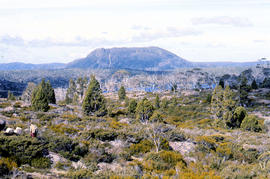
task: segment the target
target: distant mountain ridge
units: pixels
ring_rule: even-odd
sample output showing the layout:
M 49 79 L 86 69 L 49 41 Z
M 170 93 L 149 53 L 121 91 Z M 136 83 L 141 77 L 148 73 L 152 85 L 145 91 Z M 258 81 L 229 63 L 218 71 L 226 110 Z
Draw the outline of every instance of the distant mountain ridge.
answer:
M 87 57 L 80 59 L 74 61 L 68 64 L 67 63 L 67 68 L 82 68 L 103 69 L 126 69 L 149 70 L 171 70 L 184 67 L 192 67 L 193 65 L 192 63 L 166 50 L 162 49 L 158 47 L 145 47 L 143 48 L 114 48 L 106 49 L 102 48 L 92 51 Z
M 19 62 L 9 63 L 0 63 L 0 71 L 23 70 L 46 70 L 63 69 L 67 68 L 72 69 L 72 68 L 85 69 L 130 69 L 134 70 L 157 71 L 168 71 L 180 68 L 197 67 L 223 67 L 221 66 L 232 67 L 236 66 L 247 67 L 256 66 L 258 62 L 191 62 L 184 59 L 180 57 L 173 53 L 161 48 L 157 47 L 133 47 L 129 48 L 124 47 L 120 48 L 108 48 L 110 49 L 100 48 L 93 51 L 88 55 L 84 58 L 78 59 L 66 64 L 64 63 L 33 64 L 23 63 Z
M 37 69 L 36 70 L 40 69 L 44 70 L 51 69 L 60 69 L 65 67 L 67 65 L 63 63 L 56 63 L 40 64 L 33 64 L 27 63 L 15 62 L 13 63 L 0 63 L 0 70 L 33 70 Z

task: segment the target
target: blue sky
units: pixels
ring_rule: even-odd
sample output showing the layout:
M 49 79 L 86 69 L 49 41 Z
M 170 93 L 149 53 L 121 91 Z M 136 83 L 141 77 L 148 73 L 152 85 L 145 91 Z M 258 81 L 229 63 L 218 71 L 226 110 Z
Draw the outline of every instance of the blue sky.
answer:
M 29 63 L 68 62 L 85 56 L 97 48 L 158 46 L 168 50 L 190 61 L 254 61 L 263 57 L 270 58 L 270 0 L 167 0 L 55 0 L 0 0 L 0 63 L 19 61 Z

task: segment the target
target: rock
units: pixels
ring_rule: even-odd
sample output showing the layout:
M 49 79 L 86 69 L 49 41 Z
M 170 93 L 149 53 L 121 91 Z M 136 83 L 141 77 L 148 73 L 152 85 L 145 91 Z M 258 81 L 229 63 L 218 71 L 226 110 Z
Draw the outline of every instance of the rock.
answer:
M 28 134 L 29 132 L 30 134 L 30 129 L 26 128 L 28 129 L 24 129 L 24 133 Z
M 83 169 L 87 169 L 86 168 L 85 164 L 84 164 L 80 161 L 76 162 L 72 162 L 72 167 L 76 168 L 74 169 L 79 169 L 79 168 Z
M 195 148 L 195 144 L 191 142 L 185 141 L 187 142 L 169 142 L 169 146 L 172 147 L 173 150 L 176 151 L 180 152 L 183 156 L 191 152 L 194 152 Z
M 48 156 L 52 162 L 52 166 L 54 167 L 57 163 L 62 163 L 67 162 L 67 159 L 66 159 L 58 154 L 53 152 L 49 152 L 49 155 Z
M 14 107 L 10 106 L 8 108 L 7 106 L 4 110 L 5 112 L 14 111 L 16 109 Z
M 186 141 L 186 139 L 184 135 L 185 134 L 179 133 L 172 133 L 170 137 L 170 141 L 175 142 L 182 142 Z
M 108 142 L 112 145 L 112 149 L 111 147 L 107 152 L 111 154 L 118 154 L 122 152 L 124 147 L 125 147 L 125 143 L 123 141 L 119 140 L 116 140 Z
M 15 134 L 20 135 L 22 134 L 22 128 L 18 127 L 14 130 L 14 132 Z
M 266 126 L 268 132 L 270 132 L 270 119 L 265 119 L 264 122 L 265 127 Z
M 15 114 L 14 112 L 13 117 L 19 117 L 19 116 L 16 112 Z
M 4 129 L 6 125 L 6 121 L 1 119 L 0 120 L 0 131 Z
M 5 134 L 10 135 L 14 134 L 14 129 L 10 128 L 7 128 L 5 132 Z

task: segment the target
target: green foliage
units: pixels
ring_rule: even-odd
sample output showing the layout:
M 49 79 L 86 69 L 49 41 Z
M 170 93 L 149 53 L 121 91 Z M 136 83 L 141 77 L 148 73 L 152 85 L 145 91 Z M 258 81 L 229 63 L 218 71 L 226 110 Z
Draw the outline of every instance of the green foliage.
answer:
M 12 159 L 8 158 L 0 158 L 0 176 L 4 176 L 9 174 L 13 169 L 17 168 L 17 165 Z
M 65 99 L 65 101 L 68 105 L 69 104 L 73 102 L 74 95 L 76 92 L 76 85 L 74 81 L 72 80 L 74 79 L 70 79 L 69 82 L 69 89 L 68 87 Z
M 142 99 L 138 104 L 136 110 L 137 119 L 142 120 L 140 121 L 145 122 L 149 120 L 153 113 L 154 109 L 154 108 L 150 101 L 146 98 Z
M 239 128 L 240 127 L 243 120 L 247 115 L 246 109 L 243 107 L 237 107 L 234 112 L 233 117 L 233 119 L 230 125 L 230 126 Z
M 103 141 L 112 141 L 116 139 L 118 135 L 114 130 L 97 129 L 91 129 L 93 130 L 89 130 L 85 135 L 86 138 L 93 138 Z
M 42 157 L 40 158 L 35 158 L 32 160 L 31 161 L 31 166 L 36 168 L 43 169 L 50 168 L 51 166 L 51 162 L 49 158 Z
M 154 146 L 149 140 L 141 140 L 143 141 L 139 141 L 141 142 L 137 144 L 130 144 L 132 145 L 128 148 L 128 152 L 132 155 L 136 155 L 136 156 L 144 154 L 150 152 L 151 150 Z
M 210 104 L 211 103 L 212 95 L 213 94 L 208 94 L 206 98 L 206 103 Z
M 97 163 L 103 162 L 110 163 L 115 159 L 115 156 L 114 155 L 107 152 L 106 150 L 110 145 L 109 143 L 105 143 L 95 142 L 95 140 L 92 140 L 92 144 L 91 142 L 89 146 L 89 151 L 90 151 L 88 155 L 83 158 L 85 159 L 83 159 L 88 167 L 92 168 L 92 170 L 96 170 L 97 167 L 94 165 Z
M 153 115 L 150 117 L 150 122 L 163 122 L 164 120 L 162 114 L 158 111 L 154 111 Z
M 49 103 L 56 104 L 56 101 L 54 89 L 52 87 L 50 83 L 50 81 L 47 81 L 45 85 L 45 93 L 47 94 L 48 102 Z
M 229 122 L 232 120 L 233 116 L 233 111 L 234 111 L 236 106 L 236 102 L 233 99 L 233 92 L 231 91 L 229 86 L 227 86 L 224 91 L 223 94 L 223 107 L 222 105 L 223 112 L 222 110 L 223 115 L 222 117 L 224 121 Z
M 78 86 L 76 95 L 81 98 L 83 97 L 84 91 L 84 89 L 88 86 L 86 86 L 88 82 L 87 78 L 85 77 L 84 79 L 80 77 L 77 79 L 77 82 Z
M 119 101 L 120 100 L 124 100 L 126 97 L 126 92 L 124 86 L 121 86 L 118 92 Z
M 0 104 L 0 108 L 5 108 L 11 105 L 11 103 L 9 102 L 3 102 L 1 103 Z
M 147 155 L 143 164 L 144 169 L 148 171 L 153 171 L 159 173 L 159 172 L 169 170 L 174 168 L 178 163 L 182 163 L 184 167 L 185 165 L 186 167 L 186 163 L 183 158 L 181 154 L 176 152 L 170 151 L 161 151 L 157 153 L 150 153 Z
M 261 83 L 261 87 L 266 88 L 270 88 L 270 78 L 265 78 L 262 84 Z
M 82 107 L 83 111 L 86 115 L 94 114 L 94 113 L 98 116 L 102 116 L 106 115 L 107 112 L 105 98 L 103 97 L 99 82 L 95 79 L 95 76 L 91 76 L 91 80 L 86 93 L 83 103 Z
M 222 80 L 221 78 L 218 85 L 222 87 L 224 89 L 225 86 L 223 78 Z
M 81 145 L 77 142 L 72 140 L 71 138 L 64 136 L 59 135 L 55 137 L 51 136 L 46 136 L 46 138 L 49 142 L 48 146 L 51 152 L 52 151 L 60 154 L 64 157 L 68 159 L 73 161 L 77 161 L 83 156 L 87 154 L 88 152 L 87 146 L 83 145 Z
M 158 93 L 155 98 L 154 105 L 155 109 L 159 109 L 160 107 L 160 103 L 161 103 Z
M 222 111 L 223 105 L 223 91 L 221 86 L 216 86 L 213 92 L 211 102 L 211 110 L 213 114 L 214 114 L 216 118 L 221 118 L 222 116 L 223 109 Z
M 177 84 L 175 83 L 174 82 L 171 86 L 171 91 L 175 93 L 177 90 Z
M 252 82 L 251 87 L 253 89 L 258 89 L 258 86 L 255 80 L 255 78 Z
M 13 100 L 12 101 L 17 99 L 15 98 L 14 94 L 10 91 L 8 91 L 8 95 L 7 99 L 9 100 Z
M 168 108 L 169 104 L 168 98 L 167 100 L 166 98 L 162 100 L 161 103 L 161 107 L 164 111 L 165 110 Z
M 50 102 L 55 103 L 55 98 L 54 91 L 50 85 L 49 80 L 46 84 L 44 78 L 41 83 L 37 86 L 33 92 L 31 101 L 32 105 L 32 108 L 36 111 L 43 111 L 45 112 L 49 110 L 49 104 Z
M 241 128 L 248 131 L 258 132 L 262 131 L 262 127 L 259 123 L 258 118 L 254 115 L 250 115 L 246 116 L 243 120 L 241 124 Z
M 244 76 L 243 75 L 240 79 L 239 92 L 239 97 L 240 105 L 243 106 L 248 106 L 250 101 L 249 102 L 248 95 L 249 91 L 250 93 L 251 87 L 246 83 L 248 83 L 247 78 Z
M 4 136 L 0 136 L 0 156 L 5 157 L 12 157 L 16 163 L 20 165 L 23 164 L 30 164 L 33 159 L 42 157 L 47 153 L 47 149 L 46 144 L 39 141 L 35 138 L 30 138 L 22 136 L 7 136 L 9 137 Z
M 134 99 L 132 99 L 129 101 L 128 110 L 128 114 L 132 116 L 136 113 L 137 103 L 138 102 Z
M 89 178 L 93 177 L 93 172 L 87 169 L 80 169 L 78 170 L 72 170 L 67 173 L 67 176 L 71 178 L 81 179 L 85 178 Z
M 55 132 L 55 133 L 62 134 L 67 134 L 71 135 L 70 134 L 72 135 L 77 134 L 79 130 L 75 128 L 74 127 L 74 126 L 61 123 L 61 124 L 54 125 L 50 126 L 51 130 Z

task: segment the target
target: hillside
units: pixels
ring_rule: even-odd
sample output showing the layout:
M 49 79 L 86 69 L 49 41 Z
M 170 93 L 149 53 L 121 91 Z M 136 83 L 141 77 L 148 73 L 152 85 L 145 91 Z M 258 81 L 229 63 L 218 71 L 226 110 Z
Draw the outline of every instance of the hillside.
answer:
M 63 63 L 56 63 L 40 64 L 33 64 L 27 63 L 15 62 L 13 63 L 0 63 L 0 70 L 38 70 L 55 69 L 60 69 L 65 67 L 65 64 Z
M 105 49 L 103 48 L 97 49 L 90 53 L 87 57 L 73 61 L 67 65 L 67 68 L 82 68 L 103 69 L 127 69 L 150 70 L 170 70 L 184 67 L 188 67 L 193 66 L 191 62 L 187 61 L 168 51 L 157 47 L 148 47 L 144 48 L 117 48 Z

